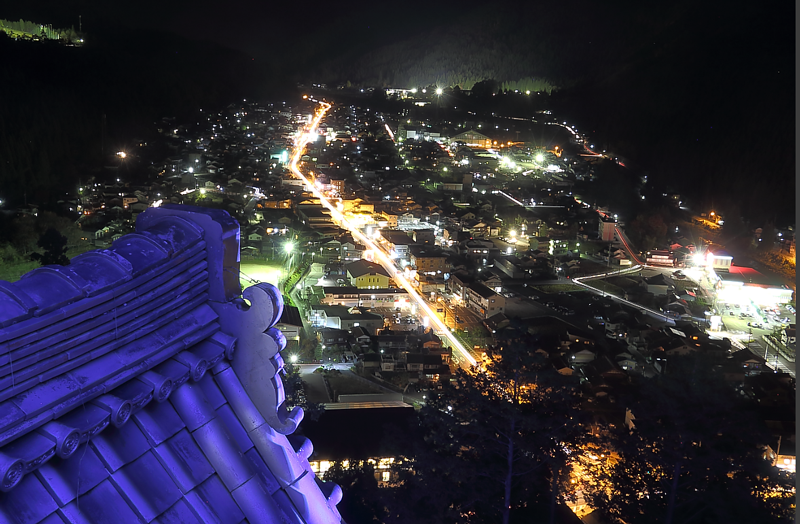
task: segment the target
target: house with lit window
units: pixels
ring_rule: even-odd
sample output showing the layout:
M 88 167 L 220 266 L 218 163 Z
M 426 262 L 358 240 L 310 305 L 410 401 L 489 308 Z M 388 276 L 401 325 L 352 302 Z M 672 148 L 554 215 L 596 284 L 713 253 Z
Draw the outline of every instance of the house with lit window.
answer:
M 419 273 L 426 274 L 439 275 L 449 272 L 451 268 L 447 261 L 448 256 L 441 249 L 434 249 L 429 246 L 409 246 L 411 266 Z
M 482 284 L 478 283 L 470 283 L 466 288 L 466 302 L 469 307 L 485 319 L 505 311 L 505 298 Z

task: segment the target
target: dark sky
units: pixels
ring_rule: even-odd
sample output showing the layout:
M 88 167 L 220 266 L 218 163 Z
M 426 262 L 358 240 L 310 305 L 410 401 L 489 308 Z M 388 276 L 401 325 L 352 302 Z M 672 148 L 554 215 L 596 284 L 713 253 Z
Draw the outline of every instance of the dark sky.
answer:
M 444 1 L 434 4 L 415 0 L 396 3 L 368 1 L 324 2 L 317 0 L 310 1 L 232 0 L 33 0 L 0 8 L 0 18 L 48 23 L 58 27 L 78 26 L 78 15 L 82 15 L 83 29 L 89 33 L 98 24 L 104 23 L 172 32 L 194 39 L 209 40 L 258 56 L 269 56 L 276 46 L 283 48 L 290 45 L 299 36 L 310 31 L 312 39 L 326 36 L 332 46 L 354 45 L 368 33 L 377 33 L 388 28 L 399 28 L 433 18 L 441 19 L 451 13 L 487 4 L 473 0 Z

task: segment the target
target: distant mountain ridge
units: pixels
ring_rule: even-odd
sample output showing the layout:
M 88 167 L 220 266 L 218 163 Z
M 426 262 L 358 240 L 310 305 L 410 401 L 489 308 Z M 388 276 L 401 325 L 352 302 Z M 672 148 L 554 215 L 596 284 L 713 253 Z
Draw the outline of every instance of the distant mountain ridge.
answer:
M 794 223 L 794 78 L 794 5 L 774 0 L 737 5 L 713 0 L 701 3 L 681 1 L 657 7 L 625 0 L 601 5 L 582 0 L 571 0 L 550 6 L 505 2 L 446 10 L 434 7 L 413 12 L 429 20 L 413 31 L 403 28 L 411 16 L 399 10 L 395 24 L 383 23 L 378 37 L 362 29 L 352 29 L 352 44 L 309 55 L 301 76 L 308 81 L 359 85 L 407 87 L 459 85 L 464 90 L 480 80 L 494 79 L 503 87 L 519 88 L 511 81 L 529 79 L 530 84 L 556 90 L 551 100 L 554 113 L 579 124 L 606 147 L 632 159 L 651 175 L 651 179 L 693 198 L 692 205 L 726 207 L 728 215 L 764 217 L 783 223 Z M 352 26 L 363 27 L 360 18 Z

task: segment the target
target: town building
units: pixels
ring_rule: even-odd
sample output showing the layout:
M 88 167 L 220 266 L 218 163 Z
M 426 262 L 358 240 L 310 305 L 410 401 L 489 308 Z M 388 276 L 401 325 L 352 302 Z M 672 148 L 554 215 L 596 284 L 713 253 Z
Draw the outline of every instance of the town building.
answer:
M 599 240 L 607 242 L 611 242 L 615 240 L 615 234 L 617 223 L 613 220 L 601 218 L 599 222 Z
M 649 265 L 661 266 L 670 267 L 674 267 L 675 263 L 675 260 L 672 252 L 665 250 L 655 250 L 651 251 L 648 251 L 646 255 L 646 263 Z
M 491 317 L 499 313 L 505 313 L 505 298 L 482 284 L 478 283 L 472 283 L 466 286 L 466 304 L 484 319 Z
M 355 327 L 362 327 L 371 334 L 375 334 L 377 330 L 383 327 L 384 323 L 383 317 L 378 314 L 368 312 L 365 308 L 341 306 L 337 305 L 312 305 L 309 309 L 309 322 L 314 327 L 320 328 L 324 327 L 348 331 Z
M 407 310 L 410 304 L 408 294 L 406 290 L 402 288 L 372 289 L 361 289 L 353 287 L 326 286 L 322 288 L 323 296 L 320 301 L 323 305 L 339 305 L 351 307 L 358 306 L 369 308 L 386 308 Z
M 389 284 L 392 280 L 386 270 L 379 264 L 362 259 L 357 261 L 350 263 L 345 266 L 347 278 L 352 285 L 360 289 L 384 289 L 389 287 Z
M 450 265 L 447 261 L 448 256 L 440 249 L 429 246 L 409 246 L 411 267 L 419 273 L 429 275 L 441 275 L 450 271 Z
M 483 134 L 473 130 L 468 130 L 450 137 L 449 142 L 450 144 L 454 144 L 460 142 L 464 143 L 467 147 L 476 148 L 488 149 L 492 147 L 492 139 Z

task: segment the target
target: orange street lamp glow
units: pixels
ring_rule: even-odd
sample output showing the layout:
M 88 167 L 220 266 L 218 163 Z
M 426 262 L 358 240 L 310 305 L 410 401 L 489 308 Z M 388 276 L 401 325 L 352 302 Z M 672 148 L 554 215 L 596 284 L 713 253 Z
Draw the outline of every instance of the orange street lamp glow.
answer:
M 434 325 L 450 343 L 472 366 L 476 366 L 477 362 L 462 344 L 452 333 L 422 297 L 412 286 L 408 279 L 406 279 L 383 248 L 366 236 L 342 214 L 298 168 L 298 164 L 310 137 L 315 131 L 324 115 L 330 108 L 331 104 L 324 102 L 319 102 L 321 106 L 305 133 L 301 133 L 299 138 L 289 166 L 293 174 L 302 180 L 324 207 L 329 210 L 334 221 L 350 231 L 354 238 L 371 250 L 376 262 L 380 263 L 394 279 L 399 286 L 403 288 L 416 303 L 422 312 L 429 317 Z

